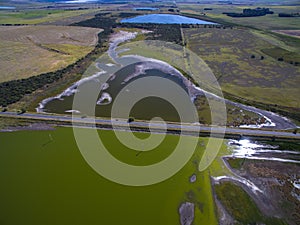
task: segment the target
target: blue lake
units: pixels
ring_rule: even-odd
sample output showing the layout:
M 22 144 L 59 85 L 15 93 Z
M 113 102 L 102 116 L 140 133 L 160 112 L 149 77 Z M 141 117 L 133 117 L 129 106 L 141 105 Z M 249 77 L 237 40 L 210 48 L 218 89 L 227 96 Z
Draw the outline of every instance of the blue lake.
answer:
M 206 21 L 188 17 L 178 15 L 168 14 L 147 14 L 149 15 L 144 15 L 138 16 L 131 18 L 126 18 L 122 20 L 121 19 L 121 23 L 148 23 L 167 24 L 217 24 L 215 23 Z
M 158 10 L 158 8 L 148 7 L 141 7 L 137 8 L 134 8 L 134 10 L 139 11 L 153 11 Z
M 0 6 L 0 9 L 9 9 L 7 10 L 11 9 L 15 9 L 15 7 L 7 6 Z

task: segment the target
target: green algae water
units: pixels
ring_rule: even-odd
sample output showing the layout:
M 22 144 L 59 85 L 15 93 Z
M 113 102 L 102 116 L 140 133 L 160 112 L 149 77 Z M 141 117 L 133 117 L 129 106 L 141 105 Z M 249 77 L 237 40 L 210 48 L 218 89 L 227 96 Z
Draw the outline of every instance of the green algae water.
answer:
M 0 189 L 0 207 L 1 213 L 0 224 L 11 225 L 21 224 L 26 225 L 97 225 L 114 225 L 118 224 L 145 225 L 181 224 L 178 210 L 181 203 L 188 201 L 195 203 L 195 215 L 194 224 L 217 224 L 208 172 L 197 173 L 197 164 L 203 151 L 203 144 L 199 145 L 192 158 L 182 170 L 168 180 L 151 186 L 137 187 L 124 186 L 111 182 L 98 174 L 86 163 L 76 145 L 71 128 L 60 128 L 49 131 L 23 131 L 0 133 L 0 178 L 1 182 Z M 162 144 L 148 154 L 140 154 L 141 161 L 128 149 L 116 140 L 113 131 L 106 131 L 100 130 L 98 134 L 115 157 L 128 163 L 139 165 L 152 163 L 167 157 L 178 140 L 179 136 L 167 135 Z M 190 183 L 189 178 L 192 174 L 197 174 L 197 179 L 196 183 Z M 138 133 L 139 138 L 144 138 L 149 134 Z M 207 139 L 199 139 L 200 143 L 205 143 Z

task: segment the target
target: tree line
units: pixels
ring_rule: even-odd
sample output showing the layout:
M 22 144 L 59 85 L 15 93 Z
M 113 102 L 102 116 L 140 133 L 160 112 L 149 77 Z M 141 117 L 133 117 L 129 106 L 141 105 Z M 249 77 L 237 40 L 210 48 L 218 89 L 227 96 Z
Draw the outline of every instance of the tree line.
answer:
M 279 13 L 278 16 L 281 17 L 300 17 L 300 13 Z
M 136 28 L 148 30 L 153 31 L 150 33 L 146 34 L 146 39 L 149 40 L 159 40 L 169 42 L 171 42 L 182 45 L 182 38 L 181 34 L 180 25 L 178 24 L 168 24 L 140 23 L 125 23 L 123 24 L 117 24 L 121 27 L 128 28 Z
M 231 17 L 251 17 L 264 16 L 268 14 L 273 14 L 275 13 L 268 8 L 261 8 L 259 7 L 255 9 L 246 8 L 248 9 L 243 9 L 243 12 L 241 13 L 227 12 L 223 12 L 223 14 L 224 14 Z

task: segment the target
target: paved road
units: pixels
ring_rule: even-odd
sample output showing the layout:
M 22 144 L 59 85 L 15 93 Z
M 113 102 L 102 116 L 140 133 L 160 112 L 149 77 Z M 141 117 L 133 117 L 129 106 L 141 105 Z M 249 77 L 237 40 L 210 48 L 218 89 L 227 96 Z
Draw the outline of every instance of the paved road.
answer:
M 101 125 L 109 125 L 113 124 L 118 127 L 128 127 L 128 123 L 127 120 L 121 119 L 112 119 L 96 118 L 96 119 L 88 117 L 87 118 L 77 117 L 69 115 L 45 114 L 33 113 L 29 113 L 19 114 L 12 112 L 0 112 L 0 117 L 10 117 L 17 118 L 32 119 L 42 121 L 55 121 L 68 123 L 76 125 L 94 125 L 92 124 Z M 278 131 L 270 130 L 254 129 L 240 128 L 234 128 L 212 127 L 200 125 L 200 133 L 209 133 L 220 134 L 224 133 L 228 134 L 248 136 L 265 136 L 274 137 L 272 136 L 300 139 L 300 133 L 294 134 L 291 132 Z M 166 124 L 158 122 L 153 122 L 152 126 L 154 130 L 156 129 L 163 130 L 167 128 L 173 130 L 182 130 L 188 132 L 197 132 L 199 129 L 199 124 L 189 124 L 185 123 L 181 124 L 177 123 L 168 123 Z M 149 123 L 144 121 L 134 121 L 129 125 L 139 128 L 149 128 Z

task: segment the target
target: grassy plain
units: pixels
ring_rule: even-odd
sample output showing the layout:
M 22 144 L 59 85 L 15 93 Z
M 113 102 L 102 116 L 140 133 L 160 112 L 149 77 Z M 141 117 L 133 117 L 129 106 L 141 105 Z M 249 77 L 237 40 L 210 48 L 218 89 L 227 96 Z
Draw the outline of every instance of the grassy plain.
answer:
M 190 29 L 185 30 L 186 41 L 189 48 L 194 51 L 207 63 L 216 75 L 224 93 L 227 97 L 237 101 L 277 112 L 289 117 L 289 116 L 299 121 L 299 116 L 297 112 L 300 105 L 299 100 L 296 96 L 300 95 L 298 86 L 300 70 L 299 66 L 300 58 L 299 38 L 294 36 L 298 34 L 300 21 L 299 17 L 288 18 L 278 17 L 278 13 L 295 13 L 299 11 L 299 6 L 274 6 L 260 5 L 260 7 L 266 7 L 274 11 L 274 15 L 268 15 L 260 17 L 255 17 L 235 18 L 222 14 L 224 12 L 241 12 L 245 8 L 254 8 L 259 6 L 235 5 L 192 5 L 182 4 L 178 6 L 182 12 L 222 24 L 233 26 L 233 29 L 194 29 L 194 32 Z M 203 10 L 208 7 L 213 10 Z
M 47 23 L 66 19 L 98 11 L 98 9 L 87 9 L 85 10 L 29 10 L 7 11 L 1 11 L 0 14 L 0 24 L 36 24 L 43 23 L 47 22 Z
M 76 145 L 71 128 L 59 128 L 53 131 L 24 131 L 0 133 L 1 146 L 0 153 L 0 178 L 1 182 L 0 191 L 1 200 L 0 207 L 2 214 L 1 223 L 8 225 L 13 224 L 52 224 L 80 225 L 105 224 L 143 224 L 148 225 L 159 224 L 180 224 L 178 210 L 181 203 L 187 201 L 195 203 L 195 224 L 217 224 L 208 171 L 197 172 L 197 164 L 203 152 L 207 139 L 200 138 L 198 146 L 192 158 L 182 170 L 170 179 L 158 184 L 142 187 L 132 187 L 120 185 L 109 181 L 100 176 L 91 169 L 84 160 Z M 136 156 L 136 152 L 129 149 L 119 143 L 115 138 L 112 131 L 100 130 L 99 134 L 111 153 L 120 160 L 137 165 L 152 162 L 153 159 L 160 160 L 163 155 L 167 156 L 178 140 L 178 136 L 168 135 L 160 146 L 152 151 Z M 197 174 L 197 179 L 196 183 L 190 183 L 189 178 L 192 174 Z M 143 138 L 147 135 L 140 133 L 138 137 Z
M 300 103 L 298 97 L 300 93 L 298 88 L 300 68 L 287 62 L 278 62 L 277 57 L 281 57 L 280 53 L 272 51 L 271 50 L 275 48 L 291 54 L 299 55 L 299 47 L 290 46 L 273 37 L 269 37 L 258 32 L 240 28 L 228 29 L 193 28 L 184 30 L 185 37 L 188 47 L 205 61 L 212 70 L 223 90 L 242 98 L 249 99 L 268 104 L 276 104 L 289 107 L 299 107 Z
M 102 29 L 64 26 L 0 26 L 0 47 L 1 51 L 0 62 L 1 69 L 0 82 L 24 78 L 61 69 L 83 57 L 93 49 L 97 42 L 97 35 Z

